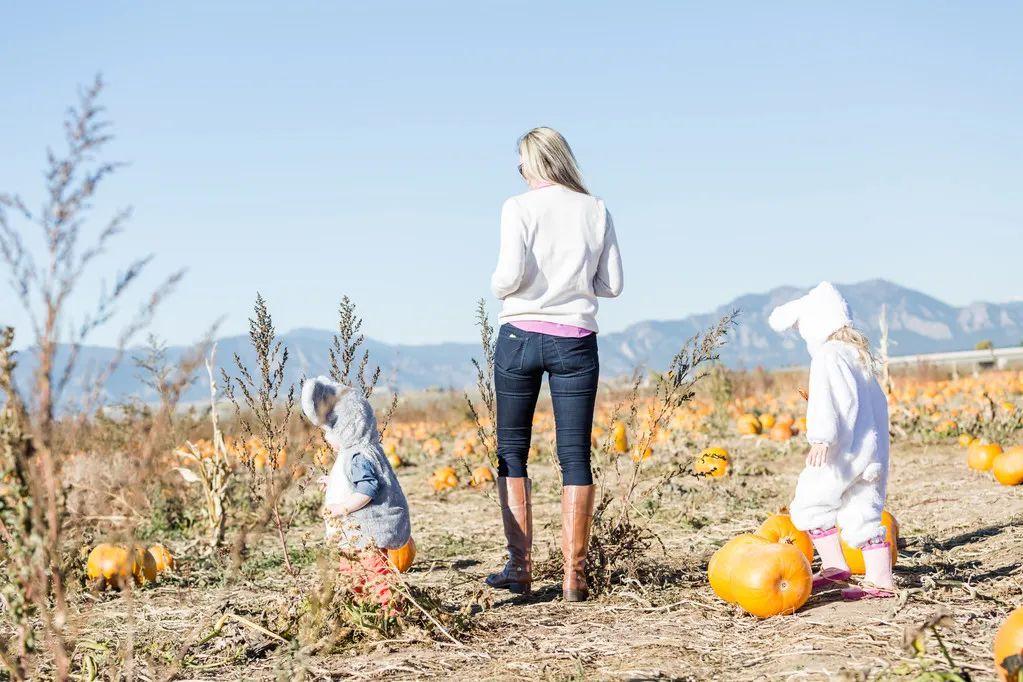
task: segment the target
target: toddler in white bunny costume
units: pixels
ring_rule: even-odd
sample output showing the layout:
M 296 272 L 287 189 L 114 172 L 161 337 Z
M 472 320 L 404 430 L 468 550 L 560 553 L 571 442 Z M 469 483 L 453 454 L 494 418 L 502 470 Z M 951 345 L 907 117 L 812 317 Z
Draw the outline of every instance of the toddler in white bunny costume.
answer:
M 796 326 L 811 355 L 806 435 L 811 447 L 789 510 L 795 527 L 809 532 L 823 569 L 813 577 L 815 589 L 847 580 L 851 573 L 840 548 L 838 526 L 847 545 L 862 548 L 866 570 L 864 587 L 843 589 L 843 597 L 851 599 L 894 597 L 891 556 L 881 519 L 886 493 L 889 464 L 889 425 L 887 399 L 875 376 L 868 340 L 853 327 L 848 304 L 833 285 L 824 281 L 803 297 L 775 308 L 769 319 L 770 326 L 779 333 Z

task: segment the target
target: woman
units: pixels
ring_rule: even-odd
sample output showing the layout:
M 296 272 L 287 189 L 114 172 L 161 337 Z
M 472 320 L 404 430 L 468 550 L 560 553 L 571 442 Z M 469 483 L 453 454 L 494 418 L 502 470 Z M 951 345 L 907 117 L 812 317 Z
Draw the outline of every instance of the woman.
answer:
M 594 489 L 590 464 L 590 441 L 599 370 L 597 347 L 597 297 L 616 297 L 622 292 L 623 280 L 621 259 L 612 221 L 603 201 L 588 194 L 574 156 L 566 140 L 553 128 L 539 127 L 519 139 L 519 171 L 531 190 L 506 200 L 502 209 L 499 260 L 491 281 L 494 294 L 503 301 L 495 358 L 495 387 L 497 396 L 498 488 L 509 559 L 503 570 L 487 577 L 487 584 L 519 594 L 530 592 L 532 531 L 531 484 L 526 471 L 533 416 L 544 373 L 548 374 L 556 426 L 557 453 L 562 475 L 562 545 L 564 560 L 563 598 L 567 601 L 584 601 L 588 596 L 584 570 L 593 511 Z

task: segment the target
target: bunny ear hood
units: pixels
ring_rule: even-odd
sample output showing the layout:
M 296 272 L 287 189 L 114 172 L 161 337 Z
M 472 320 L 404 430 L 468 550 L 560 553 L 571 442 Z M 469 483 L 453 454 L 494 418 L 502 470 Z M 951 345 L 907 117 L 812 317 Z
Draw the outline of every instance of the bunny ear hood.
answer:
M 799 332 L 805 341 L 811 354 L 824 343 L 831 334 L 843 327 L 851 324 L 852 320 L 848 303 L 830 282 L 825 281 L 818 285 L 803 297 L 776 307 L 771 313 L 768 322 L 772 329 L 779 333 L 798 325 Z
M 337 449 L 346 449 L 375 444 L 379 439 L 376 420 L 372 408 L 360 391 L 333 381 L 327 377 L 321 376 L 306 381 L 302 388 L 302 410 L 312 424 L 326 429 L 328 441 Z
M 303 384 L 302 389 L 301 404 L 303 412 L 312 424 L 316 426 L 332 425 L 333 420 L 332 413 L 345 387 L 323 376 L 307 380 Z

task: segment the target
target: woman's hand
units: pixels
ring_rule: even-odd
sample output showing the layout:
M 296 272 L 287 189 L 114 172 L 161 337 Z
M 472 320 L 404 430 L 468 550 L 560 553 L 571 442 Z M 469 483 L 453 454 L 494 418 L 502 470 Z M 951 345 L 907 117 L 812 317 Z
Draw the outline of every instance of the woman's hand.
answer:
M 825 443 L 813 443 L 806 458 L 806 466 L 811 467 L 823 467 L 827 462 L 827 458 L 829 449 L 829 445 Z

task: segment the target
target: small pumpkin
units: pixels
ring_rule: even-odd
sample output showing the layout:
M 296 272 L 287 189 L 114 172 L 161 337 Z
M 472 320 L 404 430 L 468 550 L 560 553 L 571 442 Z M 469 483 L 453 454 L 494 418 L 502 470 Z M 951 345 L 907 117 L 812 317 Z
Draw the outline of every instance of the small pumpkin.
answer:
M 774 441 L 783 442 L 787 441 L 792 438 L 793 434 L 791 425 L 778 423 L 769 431 L 769 438 Z
M 970 468 L 979 471 L 987 471 L 991 469 L 994 461 L 997 456 L 1002 453 L 1002 449 L 998 444 L 984 443 L 974 443 L 968 448 L 967 463 Z
M 122 588 L 135 573 L 135 563 L 129 555 L 128 551 L 123 547 L 107 543 L 102 543 L 91 550 L 87 559 L 86 574 L 88 579 L 97 583 L 101 590 L 109 587 Z
M 740 434 L 745 435 L 757 435 L 761 433 L 762 427 L 760 420 L 754 415 L 750 413 L 747 413 L 738 418 L 737 424 L 737 428 Z
M 812 576 L 810 564 L 797 546 L 781 543 L 750 544 L 736 553 L 732 560 L 735 564 L 731 573 L 731 593 L 738 605 L 748 612 L 760 618 L 792 614 L 806 602 L 812 592 Z
M 773 414 L 766 413 L 759 415 L 759 419 L 761 426 L 762 431 L 770 431 L 776 424 L 776 418 Z
M 157 563 L 155 556 L 147 550 L 137 546 L 134 551 L 132 570 L 134 580 L 136 584 L 145 584 L 153 582 L 157 579 L 158 574 Z
M 806 558 L 808 562 L 812 563 L 814 552 L 812 541 L 809 534 L 796 528 L 793 523 L 789 514 L 779 513 L 767 518 L 755 533 L 771 542 L 789 544 L 796 546 Z
M 150 546 L 147 551 L 153 556 L 157 572 L 161 573 L 166 571 L 171 570 L 175 567 L 175 560 L 171 553 L 161 544 L 157 543 Z
M 894 567 L 898 556 L 898 550 L 897 546 L 899 534 L 899 528 L 897 520 L 889 511 L 885 510 L 882 513 L 881 523 L 885 529 L 885 540 L 889 543 L 892 562 Z M 841 547 L 844 557 L 851 572 L 856 575 L 865 575 L 865 567 L 862 550 L 857 547 L 851 547 L 842 540 Z
M 489 466 L 481 465 L 472 471 L 470 483 L 475 487 L 480 487 L 488 485 L 494 482 L 494 477 L 493 472 Z
M 440 492 L 449 489 L 457 487 L 459 483 L 457 472 L 452 466 L 445 466 L 435 470 L 429 479 L 429 481 L 435 492 Z
M 411 566 L 415 559 L 417 551 L 416 545 L 413 538 L 410 536 L 408 542 L 399 549 L 388 550 L 388 562 L 400 573 L 405 573 Z
M 730 461 L 728 452 L 724 448 L 716 447 L 711 447 L 702 451 L 694 464 L 694 472 L 699 475 L 714 477 L 722 477 L 726 475 Z
M 632 453 L 631 458 L 634 462 L 639 462 L 647 460 L 652 457 L 653 453 L 653 447 L 647 446 L 641 455 L 638 450 Z
M 615 453 L 622 454 L 629 452 L 629 443 L 625 424 L 619 422 L 614 425 L 613 432 L 613 442 Z
M 994 477 L 997 481 L 1003 485 L 1010 486 L 1020 485 L 1023 481 L 1023 446 L 1015 446 L 996 456 L 992 464 L 991 470 Z
M 735 537 L 727 542 L 713 554 L 708 564 L 708 577 L 711 587 L 718 596 L 725 601 L 731 603 L 735 601 L 732 592 L 732 572 L 736 564 L 736 556 L 749 544 L 765 544 L 769 541 L 758 535 L 746 533 Z
M 994 638 L 993 646 L 994 664 L 1000 680 L 1004 682 L 1015 681 L 1023 678 L 1023 607 L 1019 607 L 1013 611 L 1003 623 Z

